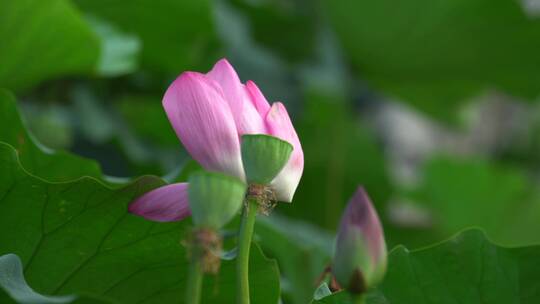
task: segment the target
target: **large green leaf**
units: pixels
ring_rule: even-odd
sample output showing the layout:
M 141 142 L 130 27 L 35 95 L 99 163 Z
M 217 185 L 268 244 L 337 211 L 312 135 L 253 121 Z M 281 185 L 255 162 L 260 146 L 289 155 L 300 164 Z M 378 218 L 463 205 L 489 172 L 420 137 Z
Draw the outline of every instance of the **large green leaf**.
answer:
M 117 189 L 110 189 L 92 177 L 84 177 L 74 181 L 62 183 L 49 183 L 26 172 L 18 161 L 16 150 L 4 143 L 0 143 L 0 223 L 0 255 L 14 253 L 20 257 L 24 266 L 24 275 L 29 285 L 40 293 L 53 295 L 70 294 L 90 294 L 121 303 L 171 303 L 182 301 L 187 271 L 186 253 L 180 242 L 186 231 L 187 221 L 176 223 L 153 223 L 127 213 L 127 204 L 135 197 L 146 191 L 163 184 L 159 178 L 143 177 L 132 183 Z M 254 303 L 275 303 L 279 297 L 279 275 L 275 262 L 266 259 L 255 246 L 251 259 L 250 277 Z M 204 290 L 208 290 L 204 295 L 207 302 L 229 303 L 234 301 L 235 268 L 234 262 L 224 262 L 219 277 L 206 279 Z
M 24 278 L 22 264 L 19 258 L 13 254 L 8 254 L 0 256 L 0 298 L 3 299 L 3 303 L 8 299 L 7 294 L 8 294 L 14 299 L 21 303 L 69 303 L 76 297 L 70 296 L 49 297 L 38 294 L 28 286 Z
M 490 242 L 480 230 L 468 230 L 449 240 L 428 248 L 414 251 L 410 251 L 401 246 L 394 249 L 389 255 L 388 272 L 382 284 L 375 290 L 369 293 L 367 304 L 383 304 L 387 303 L 398 304 L 408 304 L 412 303 L 425 304 L 448 304 L 452 303 L 473 304 L 481 303 L 492 304 L 531 304 L 540 303 L 540 246 L 535 246 L 516 248 L 506 248 L 498 246 Z M 338 293 L 313 303 L 349 303 L 346 293 Z
M 94 297 L 86 296 L 79 297 L 71 295 L 65 296 L 45 296 L 37 293 L 25 282 L 22 263 L 19 257 L 13 254 L 7 254 L 0 257 L 0 302 L 3 303 L 42 304 L 85 303 L 109 303 L 105 301 Z
M 92 72 L 98 60 L 100 49 L 99 40 L 69 1 L 63 0 L 16 0 L 0 0 L 0 86 L 18 90 L 27 88 L 43 80 L 64 75 L 86 73 Z
M 82 176 L 91 176 L 97 178 L 101 178 L 102 174 L 97 162 L 79 157 L 62 151 L 57 152 L 51 151 L 39 146 L 25 128 L 18 111 L 15 99 L 8 91 L 0 89 L 0 142 L 4 142 L 9 144 L 17 150 L 21 162 L 24 168 L 31 173 L 52 181 L 64 181 L 78 178 Z
M 206 0 L 186 0 L 182 1 L 170 0 L 158 0 L 149 2 L 145 0 L 128 1 L 124 0 L 115 1 L 101 0 L 75 0 L 76 4 L 80 6 L 84 12 L 106 20 L 117 26 L 123 32 L 136 34 L 142 41 L 142 52 L 141 57 L 143 65 L 153 70 L 178 73 L 186 69 L 192 68 L 202 63 L 208 63 L 210 59 L 208 55 L 216 48 L 217 42 L 214 32 L 212 19 L 211 2 Z
M 510 0 L 442 0 L 438 1 L 424 0 L 401 1 L 385 0 L 327 0 L 326 6 L 331 22 L 351 60 L 359 70 L 360 75 L 366 79 L 375 87 L 410 102 L 425 111 L 440 117 L 448 118 L 464 99 L 482 90 L 495 87 L 520 97 L 533 98 L 540 93 L 538 82 L 540 78 L 540 21 L 527 16 L 520 5 L 520 1 Z
M 438 232 L 440 236 L 446 237 L 464 228 L 472 226 L 479 226 L 486 230 L 487 234 L 497 242 L 507 245 L 523 245 L 540 242 L 540 236 L 537 232 L 540 228 L 540 192 L 535 188 L 533 183 L 523 171 L 518 168 L 495 164 L 484 159 L 455 159 L 447 157 L 438 157 L 428 162 L 424 170 L 422 180 L 415 197 L 423 207 L 427 208 L 432 214 L 433 230 Z

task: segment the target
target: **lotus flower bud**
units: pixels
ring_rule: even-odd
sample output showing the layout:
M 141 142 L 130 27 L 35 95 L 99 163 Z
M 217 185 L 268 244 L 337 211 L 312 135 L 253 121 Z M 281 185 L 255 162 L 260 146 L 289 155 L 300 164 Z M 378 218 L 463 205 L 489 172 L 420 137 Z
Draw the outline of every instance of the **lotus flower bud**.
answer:
M 350 292 L 359 294 L 364 293 L 366 289 L 381 281 L 386 271 L 387 258 L 386 257 L 386 246 L 380 221 L 374 208 L 367 194 L 363 188 L 359 187 L 352 199 L 350 200 L 341 220 L 336 243 L 332 270 L 339 284 Z
M 280 172 L 287 163 L 293 150 L 293 146 L 289 143 L 276 137 L 260 134 L 255 135 L 243 135 L 241 145 L 242 159 L 248 183 L 263 185 L 268 185 Z
M 239 179 L 215 172 L 198 172 L 193 174 L 189 178 L 188 195 L 190 208 L 195 226 L 207 228 L 220 229 L 231 220 L 241 207 L 246 191 L 246 185 Z

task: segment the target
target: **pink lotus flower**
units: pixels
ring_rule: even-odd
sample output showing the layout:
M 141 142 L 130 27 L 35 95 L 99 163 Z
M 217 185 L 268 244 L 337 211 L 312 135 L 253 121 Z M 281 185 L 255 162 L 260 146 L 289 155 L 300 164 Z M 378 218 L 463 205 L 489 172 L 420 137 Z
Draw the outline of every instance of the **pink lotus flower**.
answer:
M 265 134 L 275 136 L 292 144 L 294 148 L 290 160 L 271 184 L 279 201 L 291 202 L 303 171 L 303 153 L 300 142 L 286 109 L 282 103 L 276 102 L 270 105 L 253 81 L 248 81 L 244 86 L 233 68 L 226 59 L 222 59 L 206 74 L 195 72 L 184 72 L 169 86 L 163 99 L 163 105 L 174 130 L 186 149 L 207 171 L 218 171 L 245 180 L 240 147 L 241 136 L 245 134 Z M 179 220 L 190 214 L 187 199 L 187 186 L 184 182 L 165 186 L 149 192 L 135 200 L 129 207 L 130 212 L 152 220 L 161 221 Z

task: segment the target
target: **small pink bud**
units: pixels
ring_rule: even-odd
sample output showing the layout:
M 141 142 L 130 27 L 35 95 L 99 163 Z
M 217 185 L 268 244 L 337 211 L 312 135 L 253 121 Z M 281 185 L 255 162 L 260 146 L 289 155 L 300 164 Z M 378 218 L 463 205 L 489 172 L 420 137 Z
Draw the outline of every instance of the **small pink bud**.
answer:
M 333 264 L 333 272 L 339 284 L 343 287 L 354 293 L 363 293 L 368 288 L 381 281 L 386 271 L 387 258 L 386 257 L 386 246 L 382 227 L 376 212 L 368 196 L 363 187 L 359 187 L 353 197 L 349 202 L 343 215 L 341 220 L 336 243 Z

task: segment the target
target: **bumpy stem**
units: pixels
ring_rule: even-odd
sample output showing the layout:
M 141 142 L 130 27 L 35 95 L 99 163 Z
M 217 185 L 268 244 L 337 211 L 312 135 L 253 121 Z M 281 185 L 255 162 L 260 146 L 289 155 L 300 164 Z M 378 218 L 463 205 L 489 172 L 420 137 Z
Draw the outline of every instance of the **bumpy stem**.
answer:
M 242 214 L 242 219 L 238 239 L 237 271 L 237 304 L 250 304 L 249 291 L 249 281 L 248 277 L 249 267 L 249 256 L 251 243 L 258 206 L 257 198 L 250 197 L 248 198 Z
M 201 293 L 203 278 L 202 266 L 201 257 L 197 252 L 193 252 L 191 257 L 187 289 L 186 290 L 186 299 L 185 304 L 199 304 L 200 302 Z

